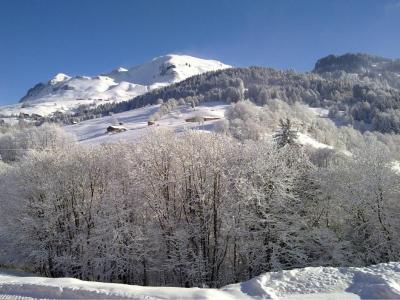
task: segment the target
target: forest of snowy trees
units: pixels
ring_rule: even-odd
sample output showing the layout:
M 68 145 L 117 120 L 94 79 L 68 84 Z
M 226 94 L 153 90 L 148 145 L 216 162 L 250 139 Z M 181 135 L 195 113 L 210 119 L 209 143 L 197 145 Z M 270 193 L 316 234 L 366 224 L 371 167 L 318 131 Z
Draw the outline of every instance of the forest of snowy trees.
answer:
M 241 101 L 228 111 L 226 120 L 215 134 L 190 131 L 179 134 L 160 128 L 153 129 L 138 142 L 90 146 L 75 143 L 62 129 L 52 125 L 14 130 L 0 135 L 3 161 L 0 166 L 0 264 L 18 267 L 49 276 L 71 276 L 83 279 L 146 285 L 205 286 L 216 287 L 245 280 L 267 271 L 309 266 L 358 266 L 400 260 L 400 181 L 400 175 L 393 170 L 395 154 L 388 139 L 380 135 L 362 134 L 343 129 L 336 136 L 352 135 L 351 154 L 331 149 L 313 149 L 300 146 L 295 141 L 296 133 L 288 119 L 275 121 L 278 128 L 271 140 L 259 125 L 273 112 L 278 113 L 279 107 L 257 107 L 250 102 Z M 332 132 L 331 128 L 314 131 L 319 134 Z M 296 109 L 290 117 L 298 116 L 303 111 Z

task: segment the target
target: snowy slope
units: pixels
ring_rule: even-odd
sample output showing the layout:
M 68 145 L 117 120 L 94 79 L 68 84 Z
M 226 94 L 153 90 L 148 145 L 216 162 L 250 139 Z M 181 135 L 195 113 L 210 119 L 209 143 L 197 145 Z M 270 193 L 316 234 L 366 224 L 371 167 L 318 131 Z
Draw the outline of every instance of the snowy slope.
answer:
M 332 146 L 319 142 L 308 135 L 303 133 L 298 133 L 297 142 L 302 145 L 307 146 L 309 146 L 316 149 L 334 149 Z
M 17 115 L 21 112 L 31 114 L 49 115 L 54 112 L 59 111 L 64 112 L 76 109 L 79 105 L 86 104 L 94 106 L 109 102 L 115 102 L 127 100 L 139 95 L 143 94 L 153 89 L 181 81 L 189 77 L 209 71 L 213 71 L 231 67 L 218 61 L 201 59 L 185 55 L 177 55 L 171 54 L 164 56 L 158 57 L 149 62 L 128 69 L 122 68 L 118 68 L 109 73 L 91 77 L 85 76 L 80 76 L 72 77 L 62 73 L 56 75 L 46 83 L 40 83 L 31 88 L 18 104 L 0 107 L 0 115 L 8 116 L 13 114 Z
M 77 124 L 64 127 L 66 131 L 75 136 L 77 141 L 84 143 L 96 144 L 123 141 L 135 141 L 146 134 L 155 127 L 146 125 L 151 115 L 158 111 L 160 105 L 153 105 L 116 114 L 112 117 L 104 117 L 96 119 L 87 120 Z M 195 108 L 183 107 L 178 108 L 166 115 L 156 122 L 155 126 L 170 128 L 177 132 L 181 132 L 188 129 L 200 130 L 205 132 L 209 132 L 214 130 L 217 123 L 225 118 L 225 112 L 230 105 L 222 102 L 207 102 Z M 318 149 L 326 148 L 333 149 L 333 147 L 319 142 L 308 135 L 304 133 L 298 133 L 298 143 L 305 146 L 309 146 Z M 127 131 L 122 133 L 108 134 L 105 129 L 111 125 L 115 125 L 115 122 L 122 122 Z M 212 117 L 218 119 L 202 123 L 194 122 L 186 122 L 187 119 L 192 118 L 197 116 L 202 117 Z M 312 110 L 317 116 L 325 114 L 319 111 Z
M 185 55 L 173 55 L 173 54 L 155 58 L 151 61 L 127 70 L 125 69 L 118 69 L 105 75 L 113 79 L 117 82 L 132 82 L 153 88 L 181 81 L 189 77 L 206 72 L 211 71 L 228 68 L 229 66 L 215 60 L 207 60 Z
M 400 263 L 389 263 L 361 268 L 348 268 L 316 267 L 276 272 L 266 273 L 245 282 L 234 284 L 218 289 L 181 288 L 167 287 L 144 287 L 130 285 L 90 282 L 69 278 L 54 279 L 42 277 L 24 277 L 18 274 L 0 270 L 0 299 L 30 299 L 34 298 L 71 299 L 216 299 L 220 300 L 229 299 L 320 299 L 325 300 L 332 299 L 400 299 Z
M 129 141 L 134 141 L 146 134 L 156 126 L 170 128 L 178 132 L 184 131 L 186 129 L 192 129 L 206 131 L 213 131 L 215 124 L 220 120 L 207 121 L 203 123 L 193 122 L 187 122 L 186 120 L 197 116 L 204 117 L 210 117 L 223 119 L 225 111 L 230 105 L 218 102 L 213 102 L 193 108 L 185 107 L 181 107 L 164 116 L 152 126 L 148 126 L 147 123 L 151 115 L 158 111 L 159 105 L 148 106 L 141 108 L 113 115 L 113 117 L 106 117 L 95 119 L 85 121 L 74 125 L 66 126 L 65 130 L 75 136 L 78 141 L 85 143 L 100 143 L 115 142 L 120 140 Z M 106 133 L 106 128 L 116 122 L 122 122 L 127 131 L 126 132 L 110 134 Z

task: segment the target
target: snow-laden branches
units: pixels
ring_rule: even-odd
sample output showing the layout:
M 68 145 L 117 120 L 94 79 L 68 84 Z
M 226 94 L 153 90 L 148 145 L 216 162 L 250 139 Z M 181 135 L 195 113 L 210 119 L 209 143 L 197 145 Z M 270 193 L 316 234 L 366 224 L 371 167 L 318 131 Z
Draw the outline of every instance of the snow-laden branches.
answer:
M 225 135 L 197 132 L 185 132 L 178 135 L 165 129 L 156 129 L 136 144 L 122 143 L 91 147 L 65 142 L 64 138 L 49 138 L 50 145 L 35 137 L 25 142 L 36 145 L 17 161 L 0 171 L 0 263 L 15 264 L 50 276 L 72 276 L 83 279 L 151 285 L 216 286 L 247 279 L 266 271 L 314 265 L 327 265 L 368 264 L 399 259 L 399 177 L 390 169 L 388 149 L 372 137 L 367 147 L 349 156 L 339 155 L 333 151 L 308 153 L 303 148 L 289 144 L 279 147 L 268 139 L 240 141 Z

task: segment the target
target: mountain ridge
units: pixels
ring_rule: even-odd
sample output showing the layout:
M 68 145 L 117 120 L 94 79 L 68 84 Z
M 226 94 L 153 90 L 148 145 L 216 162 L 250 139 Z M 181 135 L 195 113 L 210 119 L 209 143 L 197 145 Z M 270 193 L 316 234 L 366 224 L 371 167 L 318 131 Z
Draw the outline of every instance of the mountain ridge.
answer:
M 37 84 L 38 90 L 55 89 L 57 93 L 74 93 L 74 80 L 81 82 L 99 81 L 98 87 L 105 86 L 104 91 L 95 91 L 101 98 L 79 98 L 74 101 L 56 99 L 57 101 L 41 101 L 48 98 L 24 102 L 18 107 L 12 106 L 8 113 L 17 116 L 20 112 L 30 115 L 30 119 L 37 120 L 37 114 L 44 116 L 43 121 L 58 122 L 69 124 L 158 103 L 160 98 L 164 101 L 179 100 L 195 105 L 202 102 L 219 101 L 230 103 L 248 99 L 259 105 L 265 105 L 270 99 L 279 99 L 288 103 L 303 102 L 313 107 L 321 107 L 329 110 L 329 115 L 341 124 L 352 124 L 361 130 L 377 130 L 383 132 L 400 132 L 400 73 L 395 73 L 399 60 L 389 59 L 367 54 L 356 53 L 339 56 L 330 55 L 317 61 L 313 72 L 300 73 L 261 67 L 235 68 L 217 61 L 203 60 L 188 56 L 172 55 L 158 57 L 147 63 L 127 69 L 121 67 L 95 77 L 80 76 L 71 78 L 65 74 L 58 74 L 46 84 Z M 117 91 L 113 100 L 104 100 L 104 95 L 108 97 Z M 28 94 L 33 98 L 38 97 L 30 90 Z M 0 115 L 7 111 L 7 107 L 0 109 Z M 129 82 L 126 80 L 135 81 L 139 84 Z M 81 89 L 87 93 L 89 89 Z M 190 64 L 194 61 L 195 68 Z
M 28 90 L 26 94 L 20 99 L 19 104 L 0 107 L 0 114 L 5 115 L 17 114 L 21 113 L 47 115 L 57 112 L 70 112 L 76 109 L 81 105 L 88 105 L 93 107 L 105 102 L 117 102 L 130 99 L 154 89 L 174 83 L 179 82 L 189 77 L 210 71 L 213 71 L 232 67 L 216 60 L 209 60 L 197 58 L 188 55 L 169 54 L 157 57 L 145 63 L 128 68 L 119 67 L 107 73 L 103 73 L 96 76 L 70 76 L 63 73 L 59 73 L 46 82 L 42 82 L 37 84 Z
M 400 59 L 394 59 L 363 53 L 348 53 L 341 55 L 329 55 L 318 60 L 315 64 L 315 66 L 312 72 L 320 75 L 326 78 L 342 78 L 354 75 L 361 79 L 367 79 L 379 82 L 393 88 L 400 89 Z
M 400 59 L 393 59 L 365 53 L 346 53 L 342 55 L 337 55 L 331 54 L 322 58 L 318 59 L 312 72 L 319 73 L 323 73 L 325 72 L 342 70 L 351 73 L 364 73 L 378 71 L 383 71 L 385 70 L 395 72 L 400 72 Z

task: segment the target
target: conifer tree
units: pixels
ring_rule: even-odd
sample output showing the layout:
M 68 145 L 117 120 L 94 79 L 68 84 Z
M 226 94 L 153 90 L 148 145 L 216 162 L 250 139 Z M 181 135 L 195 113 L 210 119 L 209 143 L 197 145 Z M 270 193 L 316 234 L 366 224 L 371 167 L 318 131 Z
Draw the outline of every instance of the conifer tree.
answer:
M 280 119 L 280 126 L 279 130 L 275 133 L 273 137 L 277 144 L 279 148 L 283 147 L 286 145 L 293 145 L 297 142 L 294 141 L 297 139 L 297 132 L 294 128 L 293 130 L 293 125 L 290 119 L 288 118 L 284 118 L 286 119 Z

